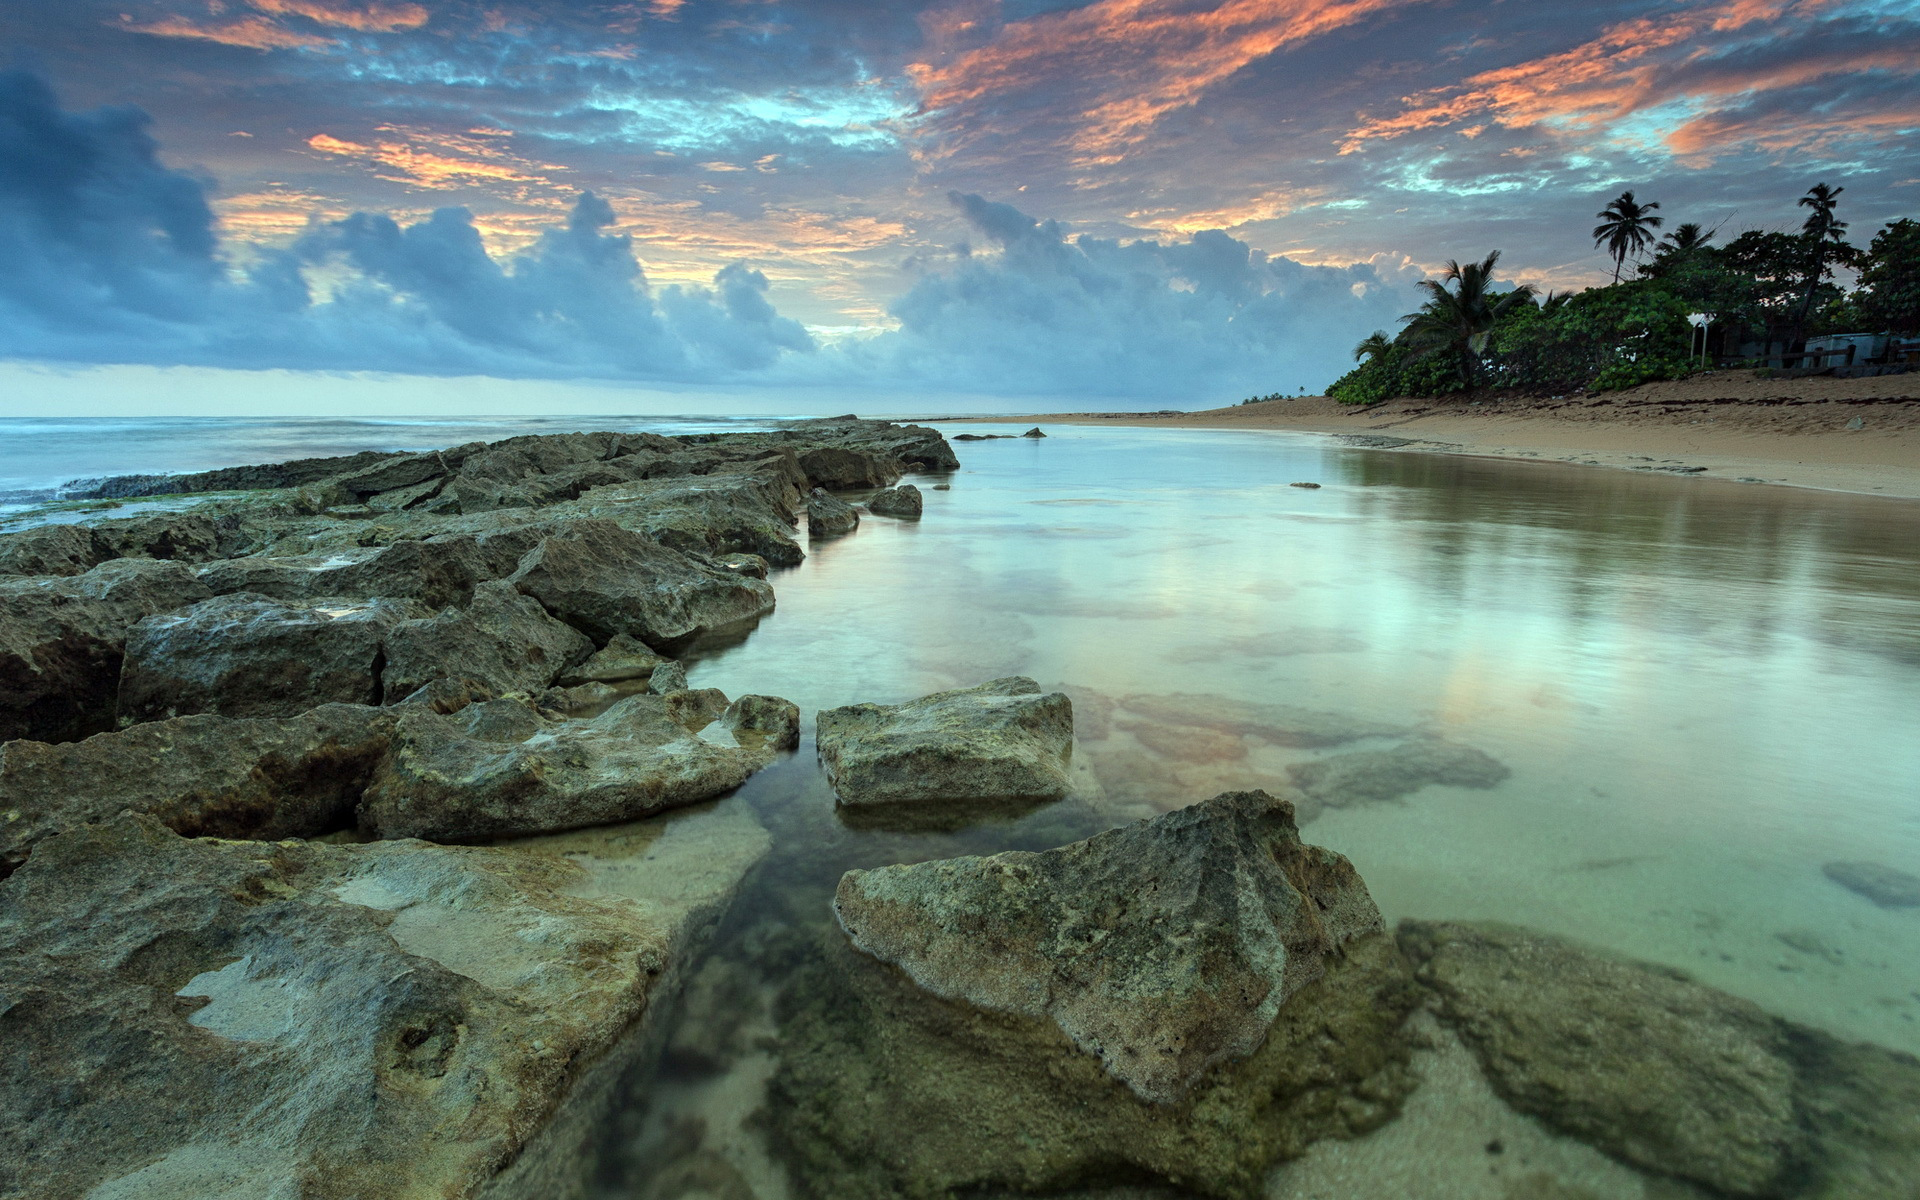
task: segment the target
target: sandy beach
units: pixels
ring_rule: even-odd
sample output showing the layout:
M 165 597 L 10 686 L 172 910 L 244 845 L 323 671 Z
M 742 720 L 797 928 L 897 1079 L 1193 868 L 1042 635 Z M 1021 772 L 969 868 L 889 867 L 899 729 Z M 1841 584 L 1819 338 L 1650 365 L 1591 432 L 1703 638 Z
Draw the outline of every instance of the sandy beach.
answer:
M 1579 465 L 1676 474 L 1920 499 L 1920 377 L 1912 374 L 1861 379 L 1763 379 L 1745 371 L 1716 373 L 1597 396 L 1504 400 L 1401 399 L 1368 406 L 1346 406 L 1324 397 L 1303 397 L 1193 412 L 1032 414 L 1012 419 L 1040 424 L 1120 424 L 1175 428 L 1241 429 L 1324 433 L 1376 448 L 1566 462 Z

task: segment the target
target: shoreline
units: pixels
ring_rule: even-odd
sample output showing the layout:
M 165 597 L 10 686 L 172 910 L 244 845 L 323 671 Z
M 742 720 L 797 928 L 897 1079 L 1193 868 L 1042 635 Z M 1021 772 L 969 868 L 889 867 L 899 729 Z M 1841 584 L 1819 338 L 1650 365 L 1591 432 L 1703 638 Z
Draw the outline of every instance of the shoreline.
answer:
M 1302 397 L 1190 412 L 1025 414 L 1016 416 L 944 418 L 941 423 L 1012 422 L 1065 425 L 1119 425 L 1155 428 L 1226 429 L 1323 434 L 1362 448 L 1510 459 L 1785 486 L 1909 500 L 1920 499 L 1920 378 L 1899 375 L 1855 380 L 1823 378 L 1773 381 L 1742 371 L 1655 384 L 1603 396 L 1479 401 L 1415 398 L 1351 407 L 1323 397 Z

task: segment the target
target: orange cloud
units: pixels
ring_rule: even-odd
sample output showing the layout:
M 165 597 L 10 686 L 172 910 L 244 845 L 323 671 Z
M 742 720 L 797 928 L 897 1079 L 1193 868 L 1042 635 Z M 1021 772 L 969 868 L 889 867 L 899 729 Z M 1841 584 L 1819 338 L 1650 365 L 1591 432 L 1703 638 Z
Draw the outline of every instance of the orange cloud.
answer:
M 427 9 L 416 3 L 390 5 L 376 3 L 357 8 L 316 0 L 246 0 L 251 7 L 266 14 L 301 16 L 320 24 L 365 32 L 391 32 L 418 28 L 426 24 L 430 15 Z
M 1112 163 L 1166 113 L 1196 102 L 1203 93 L 1250 64 L 1286 46 L 1347 26 L 1393 5 L 1395 0 L 1228 0 L 1200 9 L 1189 0 L 1099 0 L 1084 7 L 1050 13 L 1001 27 L 982 44 L 971 45 L 991 22 L 980 8 L 956 7 L 929 20 L 929 37 L 936 47 L 966 47 L 933 54 L 934 61 L 910 65 L 908 73 L 921 92 L 923 113 L 944 114 L 970 106 L 986 106 L 1003 96 L 1078 80 L 1067 119 L 1074 128 L 1068 142 L 1082 164 Z
M 308 138 L 309 147 L 321 153 L 360 160 L 383 170 L 375 170 L 383 178 L 427 189 L 442 190 L 487 183 L 549 184 L 546 172 L 566 170 L 562 165 L 531 162 L 474 137 L 384 125 L 377 132 L 398 135 L 369 145 L 345 140 L 322 133 Z
M 250 16 L 231 21 L 197 24 L 185 18 L 171 17 L 145 23 L 123 20 L 123 27 L 129 31 L 164 37 L 204 40 L 232 46 L 264 50 L 327 47 L 335 44 L 331 39 L 288 30 L 262 17 Z

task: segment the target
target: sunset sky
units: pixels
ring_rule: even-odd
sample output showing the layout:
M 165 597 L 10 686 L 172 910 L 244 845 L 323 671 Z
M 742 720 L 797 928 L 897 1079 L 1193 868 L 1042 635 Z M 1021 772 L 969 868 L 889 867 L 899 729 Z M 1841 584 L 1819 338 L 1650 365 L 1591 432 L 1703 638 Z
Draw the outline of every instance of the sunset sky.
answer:
M 1597 210 L 1624 187 L 1661 202 L 1663 215 L 1727 229 L 1797 227 L 1796 197 L 1815 181 L 1846 186 L 1841 213 L 1862 245 L 1882 221 L 1920 211 L 1920 4 L 1910 0 L 1431 0 L 968 0 L 938 4 L 655 0 L 641 3 L 279 0 L 0 0 L 0 42 L 14 68 L 0 80 L 0 356 L 21 361 L 583 379 L 757 388 L 860 387 L 1198 403 L 1327 384 L 1359 338 L 1412 308 L 1411 282 L 1445 261 L 1502 249 L 1505 277 L 1565 289 L 1604 281 L 1610 266 L 1587 235 Z

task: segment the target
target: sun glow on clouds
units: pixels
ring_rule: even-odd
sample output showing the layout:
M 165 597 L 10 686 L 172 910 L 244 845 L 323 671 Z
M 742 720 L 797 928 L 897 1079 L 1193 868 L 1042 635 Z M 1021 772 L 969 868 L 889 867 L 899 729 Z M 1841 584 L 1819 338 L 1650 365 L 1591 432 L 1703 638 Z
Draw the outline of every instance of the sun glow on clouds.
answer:
M 431 16 L 425 7 L 413 3 L 352 6 L 320 0 L 245 0 L 259 14 L 222 19 L 227 6 L 219 0 L 208 0 L 208 18 L 200 20 L 176 15 L 139 23 L 123 15 L 120 23 L 130 31 L 165 37 L 204 40 L 232 46 L 262 50 L 281 49 L 315 49 L 338 45 L 337 40 L 280 24 L 271 17 L 298 17 L 315 25 L 364 33 L 389 33 L 413 30 L 425 25 Z
M 381 178 L 425 189 L 444 190 L 486 183 L 551 184 L 547 173 L 567 170 L 563 165 L 536 163 L 510 153 L 479 137 L 388 125 L 379 127 L 376 132 L 395 135 L 366 145 L 320 133 L 309 138 L 306 144 L 319 153 L 362 161 L 374 165 Z

